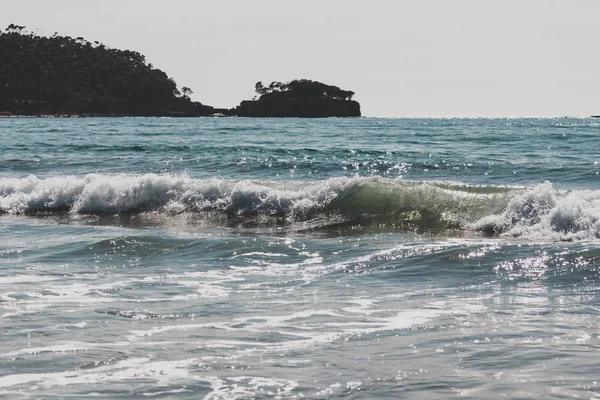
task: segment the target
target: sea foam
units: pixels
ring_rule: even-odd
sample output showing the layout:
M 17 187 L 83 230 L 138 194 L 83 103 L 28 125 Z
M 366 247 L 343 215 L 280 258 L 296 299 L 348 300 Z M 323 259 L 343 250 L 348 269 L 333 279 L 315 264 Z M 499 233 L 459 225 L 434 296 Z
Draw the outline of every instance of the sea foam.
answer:
M 118 174 L 114 175 L 90 174 L 85 176 L 59 176 L 43 179 L 32 176 L 21 179 L 0 179 L 0 212 L 12 214 L 48 214 L 57 213 L 111 215 L 134 215 L 152 213 L 169 217 L 178 215 L 217 221 L 248 221 L 283 224 L 303 223 L 310 228 L 344 224 L 357 224 L 368 226 L 417 228 L 423 230 L 455 229 L 518 237 L 535 237 L 568 240 L 597 237 L 600 231 L 600 191 L 556 191 L 549 181 L 531 188 L 475 185 L 443 181 L 409 181 L 376 177 L 344 177 L 315 181 L 267 181 L 208 179 L 196 179 L 186 175 L 164 174 Z
M 577 191 L 555 191 L 551 182 L 546 182 L 514 196 L 507 205 L 502 213 L 486 216 L 469 226 L 473 229 L 490 234 L 499 234 L 508 236 L 544 239 L 569 240 L 574 240 L 596 238 L 600 237 L 600 191 L 581 190 Z
M 295 221 L 303 221 L 329 213 L 337 213 L 348 216 L 382 216 L 387 219 L 390 215 L 409 217 L 420 216 L 461 218 L 463 214 L 478 214 L 487 211 L 493 203 L 495 208 L 506 201 L 497 201 L 502 194 L 482 192 L 481 188 L 438 182 L 408 182 L 375 177 L 367 178 L 332 178 L 320 181 L 293 181 L 283 182 L 215 179 L 195 179 L 185 175 L 159 174 L 129 175 L 125 174 L 113 175 L 90 174 L 83 177 L 63 176 L 42 179 L 32 176 L 21 179 L 0 179 L 0 212 L 14 214 L 27 214 L 61 212 L 99 214 L 133 214 L 145 212 L 158 212 L 170 214 L 208 212 L 219 212 L 231 216 L 273 216 Z

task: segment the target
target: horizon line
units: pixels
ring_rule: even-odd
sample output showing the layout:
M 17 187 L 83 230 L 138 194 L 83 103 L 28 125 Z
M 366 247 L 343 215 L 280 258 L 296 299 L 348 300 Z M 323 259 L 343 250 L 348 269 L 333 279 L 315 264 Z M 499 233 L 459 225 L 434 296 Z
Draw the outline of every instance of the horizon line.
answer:
M 420 116 L 398 115 L 394 116 L 374 115 L 362 115 L 361 118 L 371 118 L 394 119 L 555 119 L 559 118 L 568 119 L 581 119 L 600 118 L 600 115 L 582 115 L 578 116 L 568 115 L 557 115 L 553 116 L 545 115 L 541 116 L 537 115 L 520 115 L 492 116 L 487 116 L 483 115 L 479 116 L 437 116 L 433 115 L 429 116 Z

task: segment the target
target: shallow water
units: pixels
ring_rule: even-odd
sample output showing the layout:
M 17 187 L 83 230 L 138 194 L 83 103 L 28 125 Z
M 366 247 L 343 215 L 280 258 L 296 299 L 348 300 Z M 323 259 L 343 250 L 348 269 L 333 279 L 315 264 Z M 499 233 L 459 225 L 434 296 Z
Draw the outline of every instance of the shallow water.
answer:
M 10 119 L 0 120 L 0 258 L 0 398 L 191 398 L 224 399 L 277 398 L 600 398 L 598 358 L 600 341 L 598 321 L 600 193 L 597 189 L 600 125 L 593 119 L 328 119 L 324 120 L 264 119 Z

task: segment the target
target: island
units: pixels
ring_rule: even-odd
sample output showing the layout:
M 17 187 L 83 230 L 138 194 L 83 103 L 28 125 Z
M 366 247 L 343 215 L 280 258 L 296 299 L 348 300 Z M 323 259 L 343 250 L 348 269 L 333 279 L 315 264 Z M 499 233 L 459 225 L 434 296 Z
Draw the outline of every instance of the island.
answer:
M 267 88 L 260 82 L 256 83 L 255 89 L 260 98 L 250 101 L 242 101 L 239 106 L 232 110 L 232 114 L 245 117 L 356 117 L 361 116 L 360 104 L 352 99 L 354 92 L 343 90 L 336 86 L 327 85 L 320 82 L 304 79 L 299 79 L 288 83 L 272 82 Z
M 254 85 L 259 98 L 242 102 L 239 106 L 228 109 L 216 108 L 190 99 L 194 91 L 186 86 L 179 88 L 176 82 L 164 72 L 146 61 L 145 56 L 135 51 L 112 49 L 99 42 L 90 42 L 81 37 L 74 38 L 55 34 L 49 38 L 25 31 L 25 26 L 10 24 L 4 31 L 0 31 L 0 116 L 160 116 L 183 117 L 218 116 L 263 117 L 351 117 L 360 116 L 360 104 L 352 99 L 354 92 L 306 79 L 294 80 L 288 83 L 272 82 L 267 88 L 260 82 Z

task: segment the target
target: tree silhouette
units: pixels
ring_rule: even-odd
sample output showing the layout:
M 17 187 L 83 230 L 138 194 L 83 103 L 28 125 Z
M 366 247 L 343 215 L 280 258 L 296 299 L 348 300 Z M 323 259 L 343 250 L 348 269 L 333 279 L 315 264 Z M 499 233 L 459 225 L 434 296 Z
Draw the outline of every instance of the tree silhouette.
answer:
M 345 91 L 336 86 L 329 85 L 316 81 L 301 79 L 285 83 L 275 81 L 271 82 L 269 86 L 265 87 L 262 82 L 258 82 L 255 86 L 256 93 L 260 95 L 269 97 L 276 96 L 299 97 L 321 97 L 339 100 L 351 100 L 355 93 L 351 91 Z
M 184 96 L 188 97 L 194 93 L 192 89 L 188 87 L 182 87 L 181 92 L 183 95 Z
M 255 90 L 258 96 L 249 101 L 242 101 L 239 106 L 232 110 L 235 115 L 247 117 L 356 117 L 361 115 L 359 102 L 352 101 L 354 92 L 341 89 L 336 86 L 306 79 L 298 79 L 285 83 L 273 80 L 267 87 L 261 82 L 255 83 Z
M 264 87 L 263 83 L 260 81 L 255 84 L 255 89 L 256 93 L 262 96 L 268 93 L 268 88 Z
M 21 32 L 24 28 L 25 30 L 25 26 L 21 26 L 14 24 L 11 23 L 5 30 L 7 31 L 5 32 Z
M 136 51 L 111 49 L 99 42 L 90 43 L 81 37 L 74 38 L 59 36 L 44 37 L 25 32 L 23 26 L 10 24 L 4 32 L 0 32 L 0 111 L 28 114 L 35 113 L 102 113 L 132 115 L 154 115 L 172 111 L 180 112 L 201 107 L 200 103 L 192 104 L 188 96 L 194 92 L 186 86 L 180 92 L 175 81 L 162 71 L 146 63 L 145 57 Z

